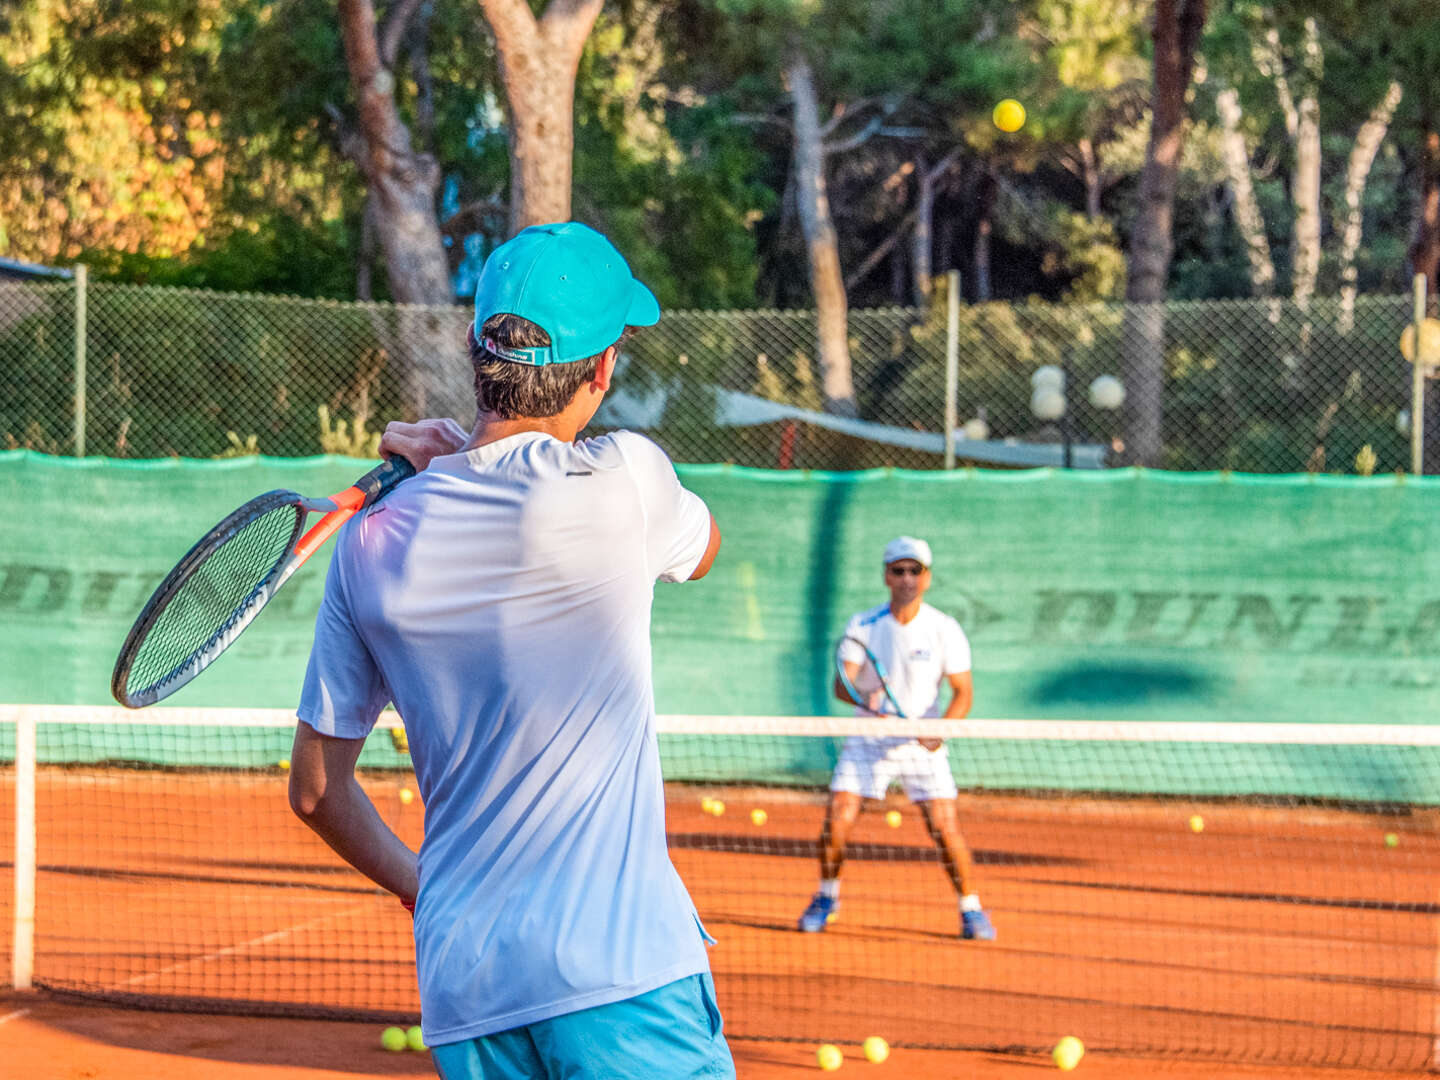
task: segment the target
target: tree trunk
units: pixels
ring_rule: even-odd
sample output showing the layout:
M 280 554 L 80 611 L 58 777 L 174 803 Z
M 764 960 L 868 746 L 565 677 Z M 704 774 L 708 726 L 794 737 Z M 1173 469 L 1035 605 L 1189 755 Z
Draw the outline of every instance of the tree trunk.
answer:
M 934 183 L 928 163 L 923 155 L 918 155 L 915 167 L 916 193 L 915 221 L 912 236 L 913 299 L 915 307 L 923 307 L 928 304 L 932 290 L 932 239 L 934 196 Z
M 819 362 L 825 412 L 852 417 L 858 415 L 848 344 L 848 305 L 838 251 L 838 242 L 829 207 L 817 98 L 810 65 L 798 49 L 792 51 L 786 63 L 785 78 L 793 105 L 796 206 L 807 248 L 811 281 L 816 304 Z
M 972 254 L 972 277 L 974 281 L 975 302 L 984 303 L 992 300 L 992 217 L 997 191 L 997 185 L 992 174 L 986 169 L 978 179 L 975 196 L 976 228 Z
M 1263 218 L 1253 188 L 1248 151 L 1239 128 L 1242 113 L 1237 90 L 1225 87 L 1216 97 L 1217 111 L 1221 121 L 1221 153 L 1234 206 L 1234 216 L 1245 246 L 1250 274 L 1252 295 L 1258 298 L 1272 296 L 1275 283 L 1275 270 Z
M 1435 295 L 1440 277 L 1440 131 L 1435 130 L 1432 121 L 1426 117 L 1423 138 L 1423 156 L 1419 213 L 1414 238 L 1409 252 L 1413 273 L 1425 274 L 1427 280 L 1427 295 Z
M 412 150 L 410 132 L 400 118 L 394 98 L 395 78 L 381 60 L 372 0 L 339 0 L 338 13 L 352 87 L 358 103 L 359 129 L 352 154 L 365 177 L 376 237 L 385 259 L 387 279 L 393 299 L 405 305 L 452 306 L 455 298 L 434 206 L 441 173 L 433 156 Z M 474 402 L 462 343 L 439 314 L 411 310 L 402 313 L 403 327 L 389 349 L 402 363 L 409 407 L 418 415 L 449 415 L 464 421 L 473 414 Z
M 1087 218 L 1092 222 L 1100 220 L 1102 187 L 1101 174 L 1097 157 L 1092 140 L 1088 136 L 1081 138 L 1078 145 L 1082 169 L 1082 177 L 1085 193 L 1085 205 Z
M 604 0 L 552 0 L 538 22 L 525 0 L 479 0 L 495 38 L 499 65 L 509 107 L 511 184 L 509 229 L 511 235 L 530 225 L 564 221 L 570 219 L 574 132 L 573 119 L 575 79 L 583 46 L 602 7 Z
M 1153 33 L 1154 46 L 1151 127 L 1138 192 L 1138 204 L 1128 252 L 1127 303 L 1122 334 L 1122 367 L 1126 393 L 1123 420 L 1125 459 L 1132 463 L 1153 466 L 1160 460 L 1163 398 L 1165 315 L 1163 305 L 1173 247 L 1173 207 L 1184 135 L 1185 98 L 1192 76 L 1195 50 L 1205 21 L 1205 0 L 1156 0 Z
M 1306 73 L 1302 96 L 1298 104 L 1295 140 L 1295 175 L 1293 188 L 1294 220 L 1292 273 L 1293 297 L 1299 310 L 1306 313 L 1316 288 L 1321 252 L 1321 149 L 1318 90 L 1323 73 L 1323 58 L 1315 18 L 1306 18 L 1303 50 L 1303 63 Z
M 1340 255 L 1341 303 L 1338 324 L 1341 334 L 1347 334 L 1353 329 L 1355 303 L 1358 291 L 1358 272 L 1355 262 L 1363 234 L 1363 197 L 1368 175 L 1403 92 L 1399 82 L 1391 82 L 1383 98 L 1359 129 L 1349 157 L 1344 196 L 1345 212 L 1341 228 L 1342 242 Z

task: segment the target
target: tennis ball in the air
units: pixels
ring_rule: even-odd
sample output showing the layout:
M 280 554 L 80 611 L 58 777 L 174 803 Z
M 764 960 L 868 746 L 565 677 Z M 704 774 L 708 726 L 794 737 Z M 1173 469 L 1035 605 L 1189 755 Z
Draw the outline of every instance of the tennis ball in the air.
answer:
M 886 813 L 885 818 L 887 824 L 892 828 L 899 828 L 902 823 L 902 816 L 900 812 L 896 810 L 891 810 Z
M 405 1033 L 405 1038 L 408 1048 L 413 1051 L 422 1052 L 428 1049 L 424 1041 L 421 1027 L 417 1025 L 408 1028 Z
M 1385 833 L 1384 842 L 1387 847 L 1393 848 L 1398 846 L 1399 842 L 1399 837 L 1395 832 Z
M 992 118 L 996 127 L 1007 133 L 1018 131 L 1025 123 L 1026 113 L 1022 104 L 1014 99 L 1007 98 L 997 103 L 992 113 Z
M 1192 815 L 1189 819 L 1189 826 L 1192 831 L 1196 833 L 1203 831 L 1204 827 L 1204 821 L 1201 815 Z
M 1071 1071 L 1078 1065 L 1084 1054 L 1084 1046 L 1080 1039 L 1073 1036 L 1064 1036 L 1053 1049 L 1052 1056 L 1057 1067 L 1062 1071 Z
M 768 818 L 767 812 L 763 809 L 759 808 L 755 808 L 751 812 L 750 816 L 753 824 L 757 826 L 761 826 L 765 824 Z
M 288 758 L 283 758 L 278 761 L 278 768 L 282 771 L 288 771 L 290 767 L 290 762 Z
M 721 816 L 725 811 L 725 805 L 722 800 L 716 799 L 712 801 L 710 812 L 715 816 Z
M 879 1036 L 870 1036 L 863 1041 L 863 1051 L 867 1060 L 872 1063 L 877 1064 L 884 1062 L 890 1054 L 890 1048 L 885 1039 Z
M 400 788 L 398 795 L 400 802 L 404 805 L 409 805 L 414 799 L 414 792 L 408 788 Z
M 404 1051 L 407 1047 L 407 1040 L 405 1031 L 398 1027 L 393 1026 L 383 1029 L 381 1036 L 381 1045 L 386 1051 L 397 1052 Z
M 702 812 L 709 814 L 713 812 L 714 799 L 709 796 L 705 796 L 701 802 L 701 806 Z
M 837 1045 L 827 1043 L 820 1046 L 817 1051 L 817 1060 L 820 1068 L 825 1071 L 833 1071 L 839 1069 L 843 1062 L 843 1053 Z

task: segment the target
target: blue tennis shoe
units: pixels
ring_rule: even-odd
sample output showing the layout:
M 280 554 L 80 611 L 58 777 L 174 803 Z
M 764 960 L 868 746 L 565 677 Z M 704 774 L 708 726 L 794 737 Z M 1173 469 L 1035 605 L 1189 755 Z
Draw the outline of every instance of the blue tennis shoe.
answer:
M 798 929 L 804 932 L 813 933 L 824 931 L 829 921 L 834 917 L 839 905 L 838 900 L 817 892 L 798 921 Z
M 994 940 L 997 934 L 985 910 L 975 910 L 961 912 L 961 938 L 969 940 Z

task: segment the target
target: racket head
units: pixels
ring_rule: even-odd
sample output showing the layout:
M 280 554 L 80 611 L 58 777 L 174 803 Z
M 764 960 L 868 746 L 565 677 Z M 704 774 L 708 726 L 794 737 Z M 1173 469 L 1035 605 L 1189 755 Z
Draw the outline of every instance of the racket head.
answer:
M 137 709 L 158 702 L 177 691 L 212 663 L 259 613 L 287 575 L 286 570 L 307 518 L 306 500 L 293 491 L 277 490 L 249 500 L 208 531 L 175 566 L 152 594 L 125 639 L 112 674 L 111 692 L 122 705 Z
M 837 676 L 846 692 L 857 706 L 872 712 L 866 701 L 847 675 L 841 655 L 846 643 L 851 643 L 857 646 L 863 651 L 879 682 L 879 686 L 895 715 L 900 716 L 905 715 L 889 685 L 887 674 L 883 665 L 869 647 L 867 643 L 852 635 L 843 635 L 835 649 L 835 665 Z

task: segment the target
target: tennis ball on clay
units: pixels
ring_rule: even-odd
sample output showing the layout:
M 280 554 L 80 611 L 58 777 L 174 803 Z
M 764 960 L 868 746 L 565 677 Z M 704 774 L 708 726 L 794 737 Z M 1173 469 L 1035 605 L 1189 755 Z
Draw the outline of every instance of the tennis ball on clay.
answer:
M 872 1063 L 877 1064 L 884 1062 L 890 1054 L 890 1048 L 885 1039 L 879 1036 L 870 1036 L 863 1041 L 863 1051 L 867 1060 Z
M 408 805 L 412 803 L 415 797 L 414 792 L 408 788 L 401 788 L 398 793 L 399 801 L 404 805 Z
M 725 804 L 722 800 L 716 799 L 712 801 L 710 812 L 715 816 L 721 816 L 725 811 Z
M 702 812 L 708 814 L 713 813 L 713 808 L 715 800 L 709 796 L 702 798 L 701 805 Z
M 288 758 L 283 758 L 278 761 L 278 768 L 282 771 L 288 771 L 290 768 L 290 762 Z
M 380 1041 L 383 1048 L 388 1051 L 395 1052 L 404 1051 L 407 1047 L 407 1040 L 405 1031 L 398 1027 L 392 1026 L 385 1028 L 382 1032 Z
M 839 1069 L 843 1063 L 843 1054 L 839 1047 L 833 1044 L 822 1044 L 817 1051 L 817 1060 L 820 1068 L 825 1071 L 833 1071 Z
M 1385 834 L 1384 841 L 1385 845 L 1390 848 L 1398 847 L 1399 841 L 1399 836 L 1395 833 L 1391 832 Z
M 763 809 L 757 808 L 752 810 L 750 816 L 753 824 L 757 826 L 763 826 L 768 819 L 768 813 Z
M 1079 1064 L 1084 1054 L 1084 1046 L 1081 1040 L 1073 1036 L 1064 1036 L 1055 1046 L 1052 1053 L 1052 1057 L 1057 1067 L 1062 1071 L 1071 1071 Z
M 428 1050 L 423 1038 L 421 1026 L 416 1025 L 408 1028 L 405 1033 L 406 1044 L 410 1050 L 421 1052 Z
M 992 119 L 996 127 L 1005 132 L 1012 133 L 1019 130 L 1025 123 L 1026 113 L 1022 104 L 1014 99 L 1007 98 L 997 103 L 992 113 Z
M 888 826 L 892 828 L 899 828 L 902 823 L 902 816 L 900 812 L 896 810 L 889 810 L 885 816 L 885 820 Z
M 1204 828 L 1204 820 L 1199 814 L 1193 815 L 1189 818 L 1189 826 L 1192 831 L 1196 833 L 1202 832 Z

